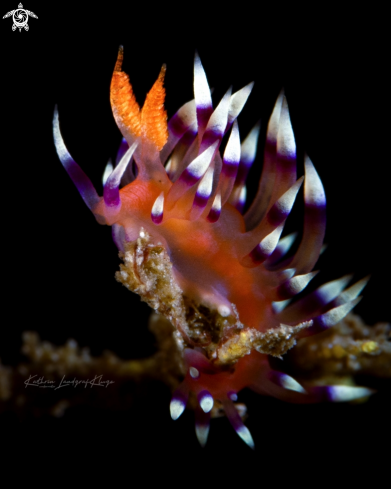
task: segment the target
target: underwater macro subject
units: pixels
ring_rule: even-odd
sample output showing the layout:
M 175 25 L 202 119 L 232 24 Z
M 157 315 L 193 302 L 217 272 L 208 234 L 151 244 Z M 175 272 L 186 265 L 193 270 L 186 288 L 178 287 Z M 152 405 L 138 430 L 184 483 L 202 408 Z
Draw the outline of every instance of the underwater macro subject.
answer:
M 324 332 L 342 320 L 360 300 L 359 295 L 368 280 L 363 279 L 349 286 L 350 277 L 344 277 L 325 284 L 307 295 L 299 295 L 318 272 L 313 270 L 322 250 L 326 223 L 326 200 L 322 183 L 309 156 L 304 157 L 304 175 L 298 178 L 296 167 L 296 146 L 286 98 L 282 91 L 278 97 L 268 124 L 262 172 L 256 196 L 246 210 L 246 178 L 255 159 L 260 128 L 259 122 L 241 141 L 237 119 L 252 90 L 251 83 L 233 94 L 228 90 L 216 107 L 212 105 L 211 92 L 198 54 L 194 59 L 194 99 L 182 106 L 168 122 L 165 110 L 164 65 L 141 109 L 136 101 L 128 75 L 122 71 L 123 51 L 121 46 L 111 81 L 110 98 L 114 117 L 123 137 L 114 166 L 108 163 L 103 176 L 103 197 L 99 196 L 88 177 L 70 155 L 61 136 L 57 108 L 53 120 L 54 140 L 60 160 L 98 222 L 112 227 L 112 236 L 123 262 L 115 278 L 131 291 L 136 293 L 156 312 L 154 329 L 170 327 L 170 339 L 160 346 L 170 352 L 169 359 L 179 371 L 178 381 L 170 383 L 173 393 L 170 408 L 172 418 L 177 420 L 187 406 L 195 411 L 196 433 L 201 445 L 206 445 L 211 417 L 225 414 L 240 437 L 253 449 L 254 441 L 243 421 L 244 407 L 236 402 L 238 392 L 247 387 L 259 393 L 293 403 L 340 402 L 368 397 L 373 391 L 366 387 L 347 385 L 315 385 L 299 382 L 290 376 L 273 368 L 271 358 L 280 358 L 296 345 L 297 340 Z M 304 225 L 300 243 L 292 255 L 297 233 L 283 236 L 284 226 L 302 186 L 304 197 Z

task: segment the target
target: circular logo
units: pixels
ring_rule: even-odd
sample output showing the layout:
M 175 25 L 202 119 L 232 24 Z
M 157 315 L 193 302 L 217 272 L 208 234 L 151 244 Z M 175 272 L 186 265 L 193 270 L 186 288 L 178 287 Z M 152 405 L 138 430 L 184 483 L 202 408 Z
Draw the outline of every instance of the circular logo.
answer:
M 23 9 L 16 9 L 13 14 L 13 19 L 15 27 L 19 28 L 19 29 L 23 28 L 28 25 L 27 24 L 28 20 L 28 16 L 27 12 Z

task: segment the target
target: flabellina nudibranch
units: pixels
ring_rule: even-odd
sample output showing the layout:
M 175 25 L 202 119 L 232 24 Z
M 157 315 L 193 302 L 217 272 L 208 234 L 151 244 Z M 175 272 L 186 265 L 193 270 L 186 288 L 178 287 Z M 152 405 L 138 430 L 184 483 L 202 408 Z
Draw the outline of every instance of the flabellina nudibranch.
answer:
M 280 357 L 295 345 L 297 339 L 323 331 L 340 321 L 360 300 L 359 294 L 366 283 L 366 278 L 347 288 L 350 276 L 332 281 L 294 302 L 289 301 L 302 291 L 317 273 L 312 270 L 321 252 L 325 231 L 325 193 L 320 179 L 310 159 L 305 157 L 305 175 L 296 179 L 296 147 L 286 99 L 282 92 L 278 97 L 268 124 L 262 175 L 256 196 L 247 211 L 243 212 L 246 196 L 246 178 L 255 158 L 260 127 L 257 123 L 241 144 L 237 119 L 252 89 L 252 83 L 233 94 L 229 89 L 215 109 L 212 104 L 211 94 L 203 67 L 196 53 L 194 65 L 194 99 L 181 107 L 168 123 L 164 106 L 165 92 L 164 85 L 164 65 L 141 110 L 137 103 L 128 76 L 122 71 L 123 51 L 121 46 L 111 81 L 110 99 L 114 117 L 123 137 L 115 167 L 108 163 L 103 178 L 103 197 L 99 197 L 90 180 L 70 155 L 61 136 L 57 108 L 54 117 L 54 140 L 60 160 L 99 223 L 110 225 L 123 262 L 116 278 L 171 322 L 184 377 L 174 392 L 170 407 L 172 419 L 178 419 L 188 403 L 194 407 L 196 419 L 196 434 L 202 446 L 206 443 L 211 415 L 217 406 L 222 408 L 237 433 L 251 447 L 255 446 L 250 433 L 243 423 L 236 400 L 238 391 L 248 387 L 261 394 L 296 403 L 310 403 L 324 401 L 348 401 L 368 396 L 373 392 L 368 388 L 340 385 L 318 386 L 301 385 L 287 374 L 273 370 L 269 363 L 269 356 Z M 286 221 L 302 184 L 304 188 L 304 226 L 301 241 L 293 257 L 288 254 L 296 235 L 281 236 Z M 221 155 L 220 147 L 225 134 L 230 135 Z

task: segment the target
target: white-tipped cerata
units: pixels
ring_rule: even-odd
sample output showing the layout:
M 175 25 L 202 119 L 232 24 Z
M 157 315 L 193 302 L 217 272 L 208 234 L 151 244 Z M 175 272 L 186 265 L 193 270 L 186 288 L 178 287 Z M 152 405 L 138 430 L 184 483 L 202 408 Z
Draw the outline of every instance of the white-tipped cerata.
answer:
M 102 184 L 104 185 L 111 174 L 113 170 L 113 165 L 111 159 L 110 159 L 106 165 L 102 177 Z
M 212 395 L 207 391 L 203 391 L 199 394 L 198 398 L 201 408 L 205 413 L 209 413 L 213 407 L 214 403 L 214 401 Z
M 160 224 L 161 223 L 163 219 L 164 199 L 164 192 L 162 191 L 155 201 L 152 208 L 151 213 L 151 217 L 152 221 L 156 224 Z

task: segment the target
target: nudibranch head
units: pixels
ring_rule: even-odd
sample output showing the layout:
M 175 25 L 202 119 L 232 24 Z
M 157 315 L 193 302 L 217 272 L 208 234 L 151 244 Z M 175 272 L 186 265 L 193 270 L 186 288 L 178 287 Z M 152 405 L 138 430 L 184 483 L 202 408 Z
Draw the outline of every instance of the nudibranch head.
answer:
M 181 107 L 168 123 L 164 105 L 164 65 L 141 110 L 137 103 L 128 76 L 122 70 L 123 51 L 121 47 L 111 81 L 111 105 L 116 122 L 123 136 L 115 167 L 109 163 L 104 174 L 103 198 L 99 196 L 88 178 L 69 154 L 61 137 L 57 111 L 54 118 L 54 139 L 60 159 L 99 223 L 112 225 L 114 238 L 124 262 L 116 278 L 171 321 L 178 350 L 181 354 L 184 379 L 173 394 L 171 413 L 173 419 L 179 418 L 190 398 L 196 413 L 196 433 L 202 445 L 206 442 L 210 417 L 217 405 L 223 408 L 232 425 L 245 442 L 253 446 L 251 435 L 243 423 L 235 401 L 239 391 L 245 387 L 291 402 L 343 401 L 369 396 L 369 388 L 337 386 L 314 387 L 302 385 L 286 374 L 271 369 L 267 355 L 280 357 L 295 345 L 298 338 L 319 332 L 336 324 L 357 304 L 365 279 L 346 289 L 350 278 L 345 277 L 328 283 L 290 305 L 290 300 L 302 291 L 317 273 L 312 271 L 321 251 L 325 230 L 325 195 L 321 181 L 310 159 L 305 157 L 305 176 L 296 178 L 296 146 L 286 99 L 282 91 L 278 97 L 268 125 L 262 174 L 256 196 L 247 211 L 243 212 L 246 196 L 246 177 L 255 159 L 260 126 L 258 122 L 241 144 L 237 119 L 252 89 L 251 83 L 232 95 L 229 89 L 215 109 L 204 70 L 196 53 L 194 65 L 194 99 Z M 288 254 L 296 235 L 280 236 L 302 184 L 304 188 L 304 227 L 300 244 L 293 255 Z M 220 154 L 223 138 L 228 135 L 224 150 Z

